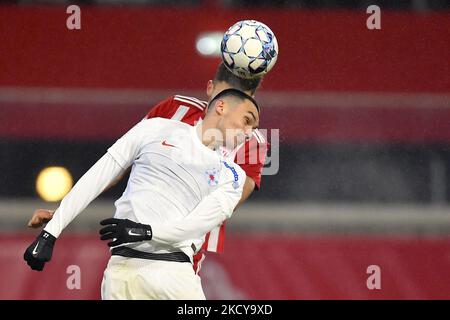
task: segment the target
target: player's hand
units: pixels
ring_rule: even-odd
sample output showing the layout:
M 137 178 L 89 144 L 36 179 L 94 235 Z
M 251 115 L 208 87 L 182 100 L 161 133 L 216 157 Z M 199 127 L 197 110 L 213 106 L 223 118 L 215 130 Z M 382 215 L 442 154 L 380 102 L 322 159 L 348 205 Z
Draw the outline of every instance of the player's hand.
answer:
M 43 270 L 45 263 L 51 260 L 53 249 L 56 239 L 53 235 L 43 230 L 33 243 L 27 248 L 24 254 L 24 260 L 26 260 L 28 265 L 34 270 L 41 271 Z
M 33 215 L 29 221 L 28 223 L 28 227 L 33 228 L 39 228 L 43 226 L 43 224 L 48 222 L 52 219 L 54 212 L 53 210 L 52 210 L 39 209 L 34 211 Z
M 152 239 L 152 231 L 151 227 L 152 226 L 134 222 L 128 219 L 124 219 L 108 218 L 99 223 L 104 226 L 99 232 L 101 236 L 100 239 L 105 240 L 113 239 L 108 244 L 110 247 L 119 245 L 125 243 L 138 242 Z

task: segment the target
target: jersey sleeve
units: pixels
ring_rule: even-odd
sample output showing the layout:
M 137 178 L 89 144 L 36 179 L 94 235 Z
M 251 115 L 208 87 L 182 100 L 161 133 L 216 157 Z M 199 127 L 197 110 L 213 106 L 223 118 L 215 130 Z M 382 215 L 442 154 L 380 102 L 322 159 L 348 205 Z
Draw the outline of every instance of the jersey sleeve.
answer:
M 164 118 L 170 119 L 172 117 L 173 109 L 172 104 L 174 100 L 174 96 L 160 102 L 150 109 L 146 116 L 147 119 L 159 117 Z
M 170 223 L 158 224 L 152 225 L 153 234 L 152 241 L 156 241 L 162 243 L 176 246 L 182 243 L 185 243 L 187 239 L 195 239 L 204 237 L 206 233 L 218 226 L 225 220 L 231 217 L 234 209 L 242 196 L 243 187 L 245 180 L 245 174 L 242 169 L 232 163 L 222 162 L 222 168 L 219 179 L 222 181 L 216 190 L 207 196 L 184 218 Z
M 137 156 L 144 141 L 151 141 L 151 135 L 158 127 L 159 121 L 155 119 L 141 121 L 137 124 L 108 149 L 107 153 L 93 166 L 83 175 L 67 195 L 62 200 L 51 221 L 46 225 L 45 230 L 57 238 L 64 228 L 94 199 L 114 180 L 118 177 L 130 166 Z M 149 124 L 153 121 L 157 125 Z
M 198 121 L 204 117 L 207 109 L 207 102 L 199 100 L 195 98 L 177 95 L 175 95 L 159 103 L 152 108 L 146 115 L 146 119 L 159 117 L 169 119 L 180 121 L 190 125 L 195 125 Z
M 58 208 L 55 212 L 53 217 L 46 226 L 44 230 L 56 237 L 59 237 L 64 228 L 80 214 L 107 186 L 124 172 L 123 168 L 107 153 L 103 157 L 94 164 L 77 182 L 71 190 L 62 200 Z
M 244 146 L 239 149 L 236 154 L 235 161 L 245 172 L 247 176 L 253 179 L 255 183 L 256 189 L 259 190 L 261 182 L 261 176 L 265 161 L 269 145 L 265 140 L 258 140 L 256 137 L 245 143 Z

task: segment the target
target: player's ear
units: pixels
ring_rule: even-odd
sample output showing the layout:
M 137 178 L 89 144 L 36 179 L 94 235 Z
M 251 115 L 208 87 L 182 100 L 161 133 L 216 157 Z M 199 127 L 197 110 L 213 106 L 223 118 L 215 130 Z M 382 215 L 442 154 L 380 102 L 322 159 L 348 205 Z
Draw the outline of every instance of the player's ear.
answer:
M 224 113 L 224 106 L 225 108 L 224 101 L 219 99 L 215 102 L 215 107 L 214 105 L 215 110 L 218 115 L 223 115 Z
M 211 98 L 212 94 L 214 90 L 214 85 L 213 80 L 208 80 L 206 88 L 206 93 L 208 98 Z

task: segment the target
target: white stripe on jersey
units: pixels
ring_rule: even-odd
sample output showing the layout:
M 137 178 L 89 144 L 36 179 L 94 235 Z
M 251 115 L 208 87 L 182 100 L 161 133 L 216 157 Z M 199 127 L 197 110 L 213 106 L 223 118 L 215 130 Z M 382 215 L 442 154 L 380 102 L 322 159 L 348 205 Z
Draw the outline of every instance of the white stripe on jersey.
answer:
M 253 132 L 254 135 L 256 136 L 259 143 L 264 143 L 266 142 L 264 137 L 262 133 L 258 131 L 260 130 L 256 129 Z
M 220 231 L 220 226 L 217 227 L 211 231 L 209 236 L 207 250 L 210 251 L 217 252 L 217 249 Z
M 183 99 L 192 100 L 192 101 L 200 104 L 205 106 L 206 107 L 208 103 L 205 101 L 200 100 L 194 97 L 190 97 L 181 95 L 176 95 L 176 97 L 179 97 Z
M 256 139 L 258 143 L 262 143 L 261 142 L 258 136 L 254 130 L 252 134 L 253 134 L 253 135 Z
M 202 256 L 200 260 L 198 261 L 197 265 L 196 274 L 198 274 L 201 269 L 202 264 L 205 258 L 205 254 L 202 254 Z
M 190 100 L 185 100 L 187 99 L 180 98 L 176 96 L 174 99 L 174 100 L 186 103 L 196 107 L 203 111 L 204 109 L 204 107 L 200 104 L 197 103 Z
M 171 119 L 179 121 L 181 121 L 186 114 L 189 110 L 189 107 L 182 105 L 180 105 L 175 113 L 171 118 Z

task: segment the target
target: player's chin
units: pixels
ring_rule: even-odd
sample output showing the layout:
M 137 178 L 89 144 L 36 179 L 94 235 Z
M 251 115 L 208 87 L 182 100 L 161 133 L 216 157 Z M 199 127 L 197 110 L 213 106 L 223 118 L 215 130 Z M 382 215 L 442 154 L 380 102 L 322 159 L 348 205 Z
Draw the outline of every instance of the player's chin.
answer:
M 226 148 L 230 150 L 233 150 L 238 146 L 245 142 L 245 135 L 241 133 L 234 131 L 232 135 L 227 135 L 226 142 Z
M 237 141 L 236 137 L 231 137 L 227 139 L 226 139 L 224 147 L 229 150 L 234 150 L 238 144 L 237 145 Z

